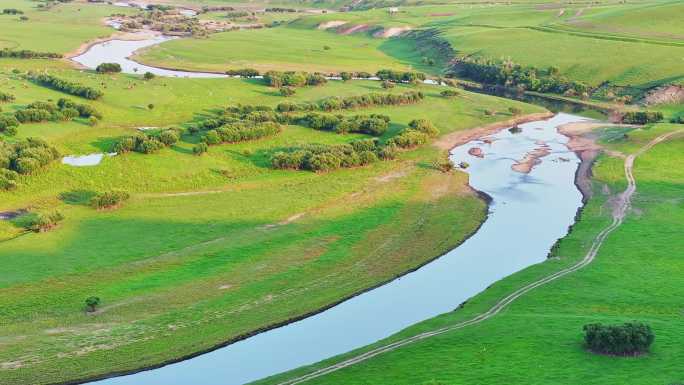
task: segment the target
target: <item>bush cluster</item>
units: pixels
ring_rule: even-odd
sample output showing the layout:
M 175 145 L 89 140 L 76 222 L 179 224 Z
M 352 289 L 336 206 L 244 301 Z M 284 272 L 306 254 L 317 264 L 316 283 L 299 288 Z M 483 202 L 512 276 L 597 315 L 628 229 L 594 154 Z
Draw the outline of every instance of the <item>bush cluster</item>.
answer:
M 440 95 L 443 97 L 448 98 L 452 98 L 460 95 L 461 94 L 457 91 L 448 89 L 440 92 Z
M 520 87 L 531 91 L 560 94 L 575 95 L 583 94 L 590 91 L 590 87 L 586 84 L 568 79 L 560 75 L 558 69 L 552 67 L 546 70 L 542 70 L 532 67 L 527 67 L 508 61 L 500 61 L 479 57 L 461 57 L 456 62 L 456 70 L 462 76 L 481 83 L 513 87 Z
M 12 102 L 15 100 L 15 96 L 11 94 L 0 91 L 0 102 L 6 103 L 8 102 Z
M 121 66 L 117 63 L 100 63 L 96 68 L 96 72 L 105 74 L 110 73 L 120 73 L 122 70 Z
M 208 145 L 214 145 L 224 143 L 234 143 L 262 138 L 275 135 L 281 131 L 281 125 L 276 122 L 269 121 L 257 122 L 246 120 L 244 121 L 229 123 L 218 128 L 207 131 L 202 138 L 202 141 Z
M 387 131 L 390 119 L 388 116 L 378 114 L 349 116 L 314 113 L 309 113 L 303 116 L 290 116 L 291 123 L 293 123 L 319 130 L 331 131 L 342 134 L 351 133 L 361 133 L 376 136 L 381 136 Z
M 97 194 L 91 198 L 90 204 L 93 208 L 98 209 L 105 209 L 114 208 L 120 206 L 124 201 L 128 200 L 130 196 L 127 192 L 121 191 L 109 191 L 107 192 L 102 192 Z
M 245 78 L 249 78 L 256 77 L 260 75 L 260 73 L 258 70 L 250 68 L 244 68 L 242 69 L 229 70 L 225 73 L 230 76 L 239 76 Z
M 17 187 L 17 183 L 16 180 L 18 176 L 18 172 L 8 169 L 4 168 L 0 168 L 0 190 L 11 190 Z
M 377 71 L 376 75 L 380 80 L 385 81 L 395 82 L 416 83 L 420 82 L 426 79 L 426 74 L 419 72 L 413 72 L 409 71 L 407 72 L 396 71 L 388 69 L 384 69 Z
M 9 115 L 11 116 L 5 115 L 0 115 L 0 132 L 9 135 L 15 135 L 17 132 L 17 127 L 19 126 L 19 122 L 14 115 Z
M 57 104 L 50 102 L 36 101 L 31 103 L 25 108 L 15 112 L 14 117 L 18 123 L 26 123 L 52 121 L 68 121 L 78 117 L 101 119 L 101 114 L 91 107 L 87 105 L 81 104 L 62 98 Z
M 24 12 L 18 9 L 12 8 L 5 8 L 4 10 L 3 8 L 2 14 L 11 15 L 23 14 Z
M 69 81 L 57 78 L 57 77 L 47 74 L 39 74 L 31 77 L 31 80 L 43 86 L 51 88 L 73 95 L 93 100 L 100 98 L 103 94 L 102 92 L 93 88 Z
M 59 211 L 55 211 L 51 213 L 41 213 L 36 215 L 32 218 L 25 224 L 26 228 L 32 231 L 37 232 L 46 232 L 56 227 L 65 217 Z
M 622 117 L 622 123 L 629 124 L 637 124 L 642 125 L 650 123 L 655 123 L 660 121 L 664 119 L 663 113 L 658 111 L 632 111 L 624 113 Z
M 654 336 L 653 332 L 649 326 L 638 322 L 631 322 L 620 325 L 603 325 L 599 323 L 593 324 L 588 324 L 583 327 L 585 334 L 585 341 L 586 345 L 591 351 L 599 353 L 617 355 L 636 355 L 647 352 L 654 340 Z
M 380 159 L 390 159 L 395 156 L 396 150 L 392 147 L 380 147 L 376 139 L 364 139 L 347 144 L 335 145 L 323 145 L 317 144 L 291 148 L 285 151 L 280 151 L 274 154 L 271 158 L 272 167 L 279 169 L 308 170 L 316 172 L 322 172 L 329 171 L 340 168 L 346 168 L 366 165 L 377 161 Z
M 327 80 L 324 75 L 317 73 L 298 72 L 290 71 L 286 72 L 274 71 L 269 71 L 264 74 L 264 80 L 266 84 L 272 87 L 279 88 L 283 86 L 298 87 L 305 86 L 315 86 L 327 83 Z
M 59 153 L 56 149 L 40 139 L 33 138 L 29 138 L 24 140 L 13 143 L 0 142 L 0 170 L 5 169 L 13 171 L 20 174 L 31 174 L 50 163 L 59 157 Z M 13 174 L 3 171 L 4 179 L 11 179 L 7 176 Z
M 417 103 L 424 99 L 424 94 L 419 91 L 409 91 L 401 94 L 389 94 L 372 93 L 358 96 L 338 97 L 332 97 L 324 99 L 316 103 L 301 103 L 297 104 L 288 102 L 284 102 L 277 105 L 276 110 L 280 112 L 307 111 L 321 110 L 328 111 L 346 109 L 366 108 L 368 107 L 388 105 L 401 105 Z
M 403 130 L 397 135 L 388 140 L 388 144 L 401 148 L 412 148 L 427 143 L 429 138 L 437 136 L 439 132 L 435 126 L 428 120 L 424 119 L 417 119 L 410 122 L 408 127 Z
M 149 154 L 154 153 L 163 148 L 174 144 L 180 139 L 180 130 L 172 128 L 153 133 L 137 133 L 136 135 L 126 136 L 118 140 L 114 145 L 112 150 L 117 153 L 122 154 L 127 153 L 132 151 L 145 154 Z
M 57 58 L 61 58 L 64 56 L 59 53 L 46 52 L 42 52 L 27 50 L 12 50 L 5 48 L 0 51 L 0 58 L 6 58 L 29 59 L 42 59 Z

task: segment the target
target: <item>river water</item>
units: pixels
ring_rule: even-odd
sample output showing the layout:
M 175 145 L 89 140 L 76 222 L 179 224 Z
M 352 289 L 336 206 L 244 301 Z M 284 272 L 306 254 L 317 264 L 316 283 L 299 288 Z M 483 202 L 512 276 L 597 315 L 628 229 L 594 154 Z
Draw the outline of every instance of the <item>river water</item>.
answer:
M 526 267 L 544 261 L 556 240 L 566 235 L 581 204 L 581 195 L 572 181 L 580 160 L 566 148 L 567 138 L 559 134 L 556 128 L 561 124 L 587 120 L 581 117 L 561 113 L 549 120 L 520 125 L 521 130 L 504 130 L 490 136 L 488 141 L 477 140 L 455 148 L 450 157 L 456 164 L 467 162 L 471 186 L 492 198 L 487 219 L 478 232 L 452 251 L 415 271 L 306 319 L 263 333 L 191 359 L 140 373 L 94 382 L 100 385 L 234 385 L 246 383 L 328 358 L 377 341 L 416 323 L 452 310 L 493 283 Z M 512 171 L 511 166 L 529 152 L 545 144 L 551 152 L 527 174 Z M 468 150 L 473 147 L 480 147 L 485 155 L 481 158 L 469 155 Z

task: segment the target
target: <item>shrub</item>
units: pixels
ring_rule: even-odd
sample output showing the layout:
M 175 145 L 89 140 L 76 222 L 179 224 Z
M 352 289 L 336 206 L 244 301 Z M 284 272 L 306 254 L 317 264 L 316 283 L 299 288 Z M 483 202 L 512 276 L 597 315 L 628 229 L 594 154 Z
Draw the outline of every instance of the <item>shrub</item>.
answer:
M 295 88 L 286 86 L 282 86 L 284 87 L 280 87 L 279 91 L 282 96 L 287 97 L 294 95 L 296 92 Z
M 31 174 L 48 164 L 59 157 L 57 150 L 50 146 L 41 139 L 30 138 L 10 144 L 5 142 L 0 142 L 0 168 L 12 170 L 20 174 Z
M 199 143 L 193 147 L 193 154 L 197 155 L 201 155 L 207 152 L 208 152 L 208 146 L 206 143 L 202 142 L 200 143 Z
M 588 324 L 583 327 L 585 334 L 584 339 L 587 347 L 592 351 L 598 353 L 627 356 L 628 355 L 636 355 L 647 352 L 654 339 L 654 334 L 649 326 L 638 322 L 631 322 L 620 325 L 603 325 L 599 323 L 593 324 Z
M 153 79 L 157 76 L 156 75 L 150 72 L 145 72 L 143 76 L 143 79 L 148 81 Z
M 98 193 L 91 199 L 90 204 L 93 208 L 98 209 L 105 209 L 119 207 L 124 201 L 128 200 L 130 196 L 127 192 L 121 191 L 111 191 L 105 192 Z
M 230 70 L 226 71 L 226 74 L 230 76 L 238 76 L 246 78 L 250 78 L 255 77 L 260 75 L 259 71 L 255 69 L 247 68 L 243 68 L 245 69 Z
M 411 129 L 405 129 L 399 134 L 393 137 L 388 140 L 388 144 L 396 146 L 400 148 L 412 148 L 424 144 L 428 141 L 429 137 L 428 135 L 422 132 Z
M 14 171 L 4 168 L 0 168 L 0 190 L 5 190 L 5 191 L 14 189 L 17 185 L 16 180 L 19 174 Z
M 91 297 L 86 298 L 85 302 L 86 306 L 86 310 L 89 312 L 94 312 L 101 302 L 100 298 L 95 296 L 91 296 Z
M 630 112 L 626 112 L 622 118 L 622 123 L 629 124 L 637 124 L 642 125 L 650 123 L 654 123 L 663 120 L 664 116 L 662 112 L 658 111 L 634 111 Z
M 179 137 L 178 133 L 174 130 L 165 130 L 160 133 L 158 137 L 159 141 L 165 145 L 166 146 L 170 146 L 178 142 L 179 138 Z
M 147 105 L 147 108 L 150 110 L 154 109 L 155 105 L 151 103 Z
M 432 122 L 426 119 L 414 119 L 408 124 L 412 129 L 426 134 L 430 137 L 434 137 L 438 135 L 439 131 L 432 123 Z
M 15 116 L 0 115 L 0 132 L 5 134 L 12 135 L 16 132 L 16 128 L 19 124 L 19 122 Z
M 11 94 L 0 91 L 0 102 L 12 102 L 15 100 L 15 96 Z
M 441 96 L 447 98 L 452 98 L 460 95 L 461 94 L 457 91 L 453 90 L 444 90 L 440 92 L 440 94 Z
M 47 214 L 38 214 L 32 218 L 26 223 L 26 227 L 30 230 L 36 232 L 46 232 L 51 230 L 55 228 L 65 217 L 58 211 Z
M 522 109 L 517 107 L 509 107 L 508 111 L 514 116 L 518 116 L 519 115 L 522 113 Z
M 117 63 L 100 63 L 96 68 L 96 72 L 105 74 L 112 73 L 118 73 L 122 71 L 122 70 L 121 66 Z
M 341 80 L 347 82 L 345 81 L 351 80 L 353 76 L 352 73 L 348 72 L 341 72 L 340 75 Z

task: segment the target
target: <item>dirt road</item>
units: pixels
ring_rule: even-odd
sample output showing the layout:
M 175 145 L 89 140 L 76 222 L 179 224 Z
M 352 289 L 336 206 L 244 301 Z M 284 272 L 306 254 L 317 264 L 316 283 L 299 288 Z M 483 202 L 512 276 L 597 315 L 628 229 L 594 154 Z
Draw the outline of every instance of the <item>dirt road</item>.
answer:
M 612 214 L 613 220 L 611 224 L 598 233 L 594 239 L 590 248 L 582 260 L 572 266 L 552 274 L 529 284 L 519 289 L 502 299 L 487 311 L 469 320 L 431 331 L 422 333 L 373 349 L 369 351 L 347 359 L 338 363 L 292 379 L 279 383 L 279 385 L 290 385 L 299 384 L 307 381 L 364 361 L 383 353 L 398 349 L 403 346 L 438 335 L 479 323 L 493 317 L 517 299 L 532 290 L 583 268 L 591 263 L 595 258 L 601 246 L 610 233 L 619 227 L 622 223 L 631 203 L 631 199 L 636 190 L 636 182 L 633 175 L 633 166 L 636 158 L 657 144 L 674 136 L 684 132 L 684 130 L 678 130 L 660 136 L 654 139 L 635 153 L 627 156 L 624 162 L 625 177 L 628 183 L 627 187 L 620 195 Z

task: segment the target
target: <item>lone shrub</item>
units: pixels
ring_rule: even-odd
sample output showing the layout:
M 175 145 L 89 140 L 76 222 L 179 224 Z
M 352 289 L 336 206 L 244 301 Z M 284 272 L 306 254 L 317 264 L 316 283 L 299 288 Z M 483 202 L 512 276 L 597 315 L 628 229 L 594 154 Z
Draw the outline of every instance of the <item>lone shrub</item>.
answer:
M 208 152 L 208 147 L 207 143 L 202 142 L 193 147 L 193 153 L 196 155 L 201 155 Z
M 599 323 L 593 324 L 588 324 L 583 327 L 585 334 L 584 339 L 587 347 L 592 351 L 598 353 L 625 356 L 635 356 L 648 351 L 650 346 L 654 340 L 654 334 L 649 326 L 639 322 L 630 322 L 622 325 L 603 325 Z
M 96 209 L 107 209 L 119 207 L 124 201 L 128 200 L 130 196 L 127 192 L 121 191 L 110 191 L 96 194 L 91 200 L 90 203 L 91 206 Z
M 443 97 L 448 98 L 452 98 L 457 96 L 461 94 L 457 91 L 453 90 L 443 90 L 445 91 L 441 91 L 440 94 Z
M 521 114 L 523 110 L 517 107 L 509 107 L 508 111 L 514 116 L 517 116 Z
M 34 218 L 27 222 L 26 227 L 30 230 L 36 232 L 45 232 L 49 231 L 57 226 L 64 218 L 63 214 L 58 211 L 48 214 L 37 214 Z
M 95 296 L 91 296 L 91 297 L 86 298 L 85 302 L 87 311 L 89 312 L 93 312 L 97 309 L 96 308 L 101 302 L 100 298 Z
M 149 72 L 145 72 L 143 76 L 143 79 L 146 80 L 151 80 L 155 78 L 155 75 L 153 73 Z
M 121 66 L 117 63 L 100 63 L 96 68 L 96 72 L 104 74 L 113 73 L 118 73 L 122 71 L 122 70 Z

